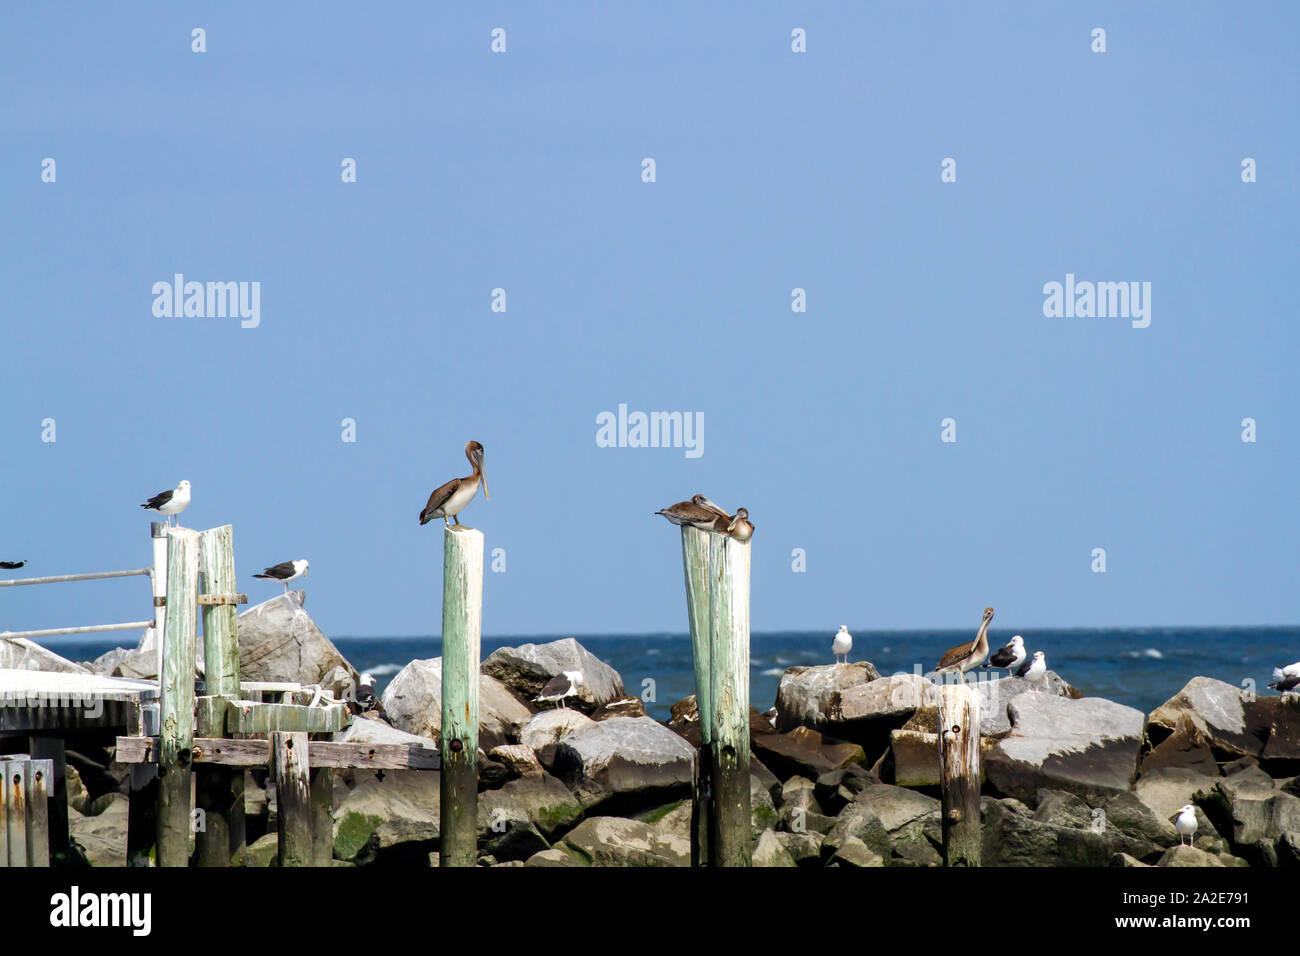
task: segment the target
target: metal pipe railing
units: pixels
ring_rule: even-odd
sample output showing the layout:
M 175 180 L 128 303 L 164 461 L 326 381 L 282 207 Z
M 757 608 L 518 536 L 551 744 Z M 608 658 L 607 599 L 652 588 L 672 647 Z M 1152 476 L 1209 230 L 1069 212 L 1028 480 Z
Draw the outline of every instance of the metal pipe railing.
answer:
M 8 631 L 0 632 L 0 640 L 27 639 L 52 636 L 101 632 L 143 629 L 153 627 L 154 621 L 148 621 L 119 623 L 121 624 L 99 625 L 14 632 Z
M 0 581 L 0 588 L 53 583 L 59 583 L 149 575 L 153 573 L 152 566 L 140 569 L 76 574 L 9 580 Z

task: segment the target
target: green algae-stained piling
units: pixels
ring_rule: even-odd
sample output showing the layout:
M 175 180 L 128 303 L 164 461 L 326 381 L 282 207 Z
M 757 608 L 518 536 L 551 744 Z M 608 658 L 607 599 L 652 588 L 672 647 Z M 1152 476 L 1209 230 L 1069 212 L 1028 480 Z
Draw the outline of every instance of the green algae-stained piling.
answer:
M 243 844 L 242 769 L 200 764 L 195 767 L 196 806 L 200 811 L 203 824 L 196 833 L 195 861 L 198 866 L 229 866 L 231 854 Z M 213 738 L 225 736 L 225 710 L 220 698 L 234 699 L 239 696 L 239 657 L 237 633 L 237 608 L 235 604 L 203 605 L 202 612 L 204 637 L 205 695 L 197 710 L 197 732 L 200 737 Z M 199 581 L 201 593 L 210 595 L 233 593 L 236 589 L 232 525 L 227 525 L 202 532 L 199 537 Z
M 693 769 L 693 793 L 691 831 L 691 858 L 693 866 L 708 865 L 708 835 L 712 827 L 710 798 L 712 723 L 708 716 L 712 714 L 710 687 L 710 637 L 709 562 L 710 540 L 714 534 L 684 524 L 681 528 L 682 547 L 688 614 L 693 656 L 697 710 L 703 743 L 696 753 Z
M 945 866 L 980 866 L 982 849 L 980 796 L 979 748 L 980 736 L 979 698 L 975 689 L 961 683 L 944 685 L 941 689 L 938 711 L 943 857 Z
M 709 545 L 710 603 L 710 690 L 712 717 L 712 774 L 713 826 L 709 844 L 711 866 L 751 866 L 750 736 L 749 721 L 750 621 L 750 543 L 713 533 Z
M 302 732 L 285 733 L 274 732 L 269 736 L 277 801 L 278 845 L 278 862 L 280 867 L 303 867 L 312 865 L 314 853 L 310 791 L 308 736 Z
M 444 578 L 442 620 L 442 685 L 440 811 L 440 867 L 475 866 L 477 861 L 477 778 L 479 665 L 480 659 L 484 539 L 482 532 L 463 526 L 451 526 L 444 530 Z
M 198 532 L 183 528 L 173 528 L 168 531 L 168 568 L 160 697 L 159 774 L 157 861 L 159 867 L 182 867 L 188 865 L 191 824 L 191 750 L 194 726 L 198 559 Z

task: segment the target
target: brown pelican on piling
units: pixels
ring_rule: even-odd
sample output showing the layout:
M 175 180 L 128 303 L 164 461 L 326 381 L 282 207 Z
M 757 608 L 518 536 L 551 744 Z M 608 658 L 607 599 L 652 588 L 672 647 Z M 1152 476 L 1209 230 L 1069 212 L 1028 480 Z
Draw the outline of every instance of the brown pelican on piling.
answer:
M 738 508 L 735 516 L 723 530 L 739 541 L 748 541 L 754 532 L 754 526 L 748 519 L 747 509 L 742 506 Z
M 984 610 L 982 621 L 975 640 L 969 644 L 965 643 L 955 646 L 943 654 L 934 672 L 937 676 L 956 672 L 960 675 L 962 682 L 965 683 L 964 673 L 980 666 L 988 656 L 989 650 L 987 638 L 987 630 L 994 616 L 994 608 L 988 607 Z
M 688 525 L 704 530 L 720 530 L 725 532 L 732 517 L 703 494 L 696 494 L 688 501 L 678 502 L 656 512 L 674 524 L 681 526 Z M 720 520 L 723 524 L 722 528 L 716 527 Z
M 474 497 L 481 482 L 483 486 L 485 498 L 490 500 L 483 466 L 484 448 L 478 441 L 469 441 L 465 447 L 465 453 L 473 468 L 471 475 L 449 481 L 432 492 L 425 507 L 420 514 L 420 524 L 424 525 L 436 517 L 443 517 L 445 525 L 450 525 L 448 518 L 454 519 L 455 523 L 459 527 L 458 514 Z

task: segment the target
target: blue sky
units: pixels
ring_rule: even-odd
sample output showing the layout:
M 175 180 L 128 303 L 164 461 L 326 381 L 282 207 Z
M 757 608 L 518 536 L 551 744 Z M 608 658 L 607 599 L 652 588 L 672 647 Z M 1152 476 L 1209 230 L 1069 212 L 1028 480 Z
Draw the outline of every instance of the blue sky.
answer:
M 485 576 L 486 634 L 680 631 L 686 626 L 677 532 L 651 512 L 698 491 L 752 513 L 754 630 L 974 626 L 991 603 L 1000 627 L 1295 623 L 1297 427 L 1297 26 L 1295 4 L 1043 4 L 589 5 L 313 5 L 7 5 L 0 17 L 0 245 L 5 263 L 0 558 L 29 560 L 32 575 L 139 566 L 150 560 L 144 497 L 188 477 L 195 490 L 187 526 L 234 525 L 240 584 L 257 600 L 277 590 L 247 576 L 267 563 L 309 557 L 308 608 L 330 635 L 426 634 L 440 627 L 441 533 L 416 521 L 431 488 L 466 472 L 465 441 L 483 442 L 491 491 L 461 516 L 506 553 L 506 571 Z M 4 591 L 0 628 L 33 628 L 149 617 L 147 587 L 139 580 Z M 1152 283 L 1152 323 L 1044 317 L 1042 286 L 1065 278 Z M 154 317 L 152 285 L 180 271 L 190 280 L 260 282 L 262 320 Z M 596 416 L 619 407 L 703 414 L 704 451 L 597 447 Z M 343 158 L 357 160 L 357 183 L 340 182 Z M 1241 182 L 1242 158 L 1256 159 L 1258 182 Z M 793 28 L 807 30 L 807 53 L 790 51 Z M 1090 51 L 1092 28 L 1106 29 L 1106 53 Z M 1244 417 L 1257 420 L 1258 442 L 1241 442 Z M 490 311 L 492 289 L 506 289 L 507 312 Z M 494 27 L 506 29 L 506 53 L 489 50 Z M 944 158 L 956 159 L 957 182 L 939 181 Z M 791 312 L 792 289 L 806 289 L 807 312 Z M 206 30 L 206 53 L 191 52 L 192 28 Z M 1090 570 L 1095 547 L 1106 548 L 1107 573 Z M 957 442 L 939 440 L 946 417 L 956 419 Z M 41 182 L 43 158 L 56 160 L 56 182 Z M 356 420 L 356 442 L 342 442 L 342 419 Z M 643 158 L 656 160 L 656 182 L 642 182 Z

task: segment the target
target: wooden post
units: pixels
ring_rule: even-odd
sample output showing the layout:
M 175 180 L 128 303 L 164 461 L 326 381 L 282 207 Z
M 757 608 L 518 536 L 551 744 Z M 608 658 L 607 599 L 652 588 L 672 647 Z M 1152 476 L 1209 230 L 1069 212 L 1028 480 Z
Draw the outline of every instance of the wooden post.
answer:
M 440 802 L 440 867 L 473 866 L 477 864 L 477 774 L 479 663 L 480 658 L 484 535 L 475 529 L 458 526 L 444 529 L 444 577 L 442 623 L 442 697 Z
M 979 698 L 974 688 L 958 683 L 941 686 L 938 711 L 943 857 L 945 866 L 980 866 L 982 849 L 979 755 L 980 733 Z
M 714 822 L 709 849 L 712 866 L 746 867 L 751 865 L 751 824 L 749 702 L 750 637 L 749 616 L 750 576 L 750 544 L 719 534 L 712 534 L 710 542 L 710 694 L 713 713 L 712 786 Z
M 0 761 L 0 782 L 5 790 L 8 857 L 8 866 L 13 867 L 26 867 L 28 863 L 27 836 L 27 784 L 26 779 L 29 761 L 25 758 Z
M 167 567 L 168 563 L 167 548 L 167 522 L 151 522 L 151 533 L 153 549 L 153 569 L 151 580 L 154 608 L 154 622 L 153 637 L 157 662 L 157 671 L 161 679 L 162 669 L 162 650 L 165 625 L 165 599 L 167 591 Z
M 313 848 L 311 803 L 310 798 L 308 736 L 305 732 L 275 732 L 270 735 L 272 755 L 272 766 L 276 789 L 278 830 L 278 859 L 280 867 L 303 867 L 312 865 Z
M 46 779 L 46 788 L 49 798 L 47 825 L 48 854 L 55 865 L 67 863 L 70 844 L 70 832 L 66 782 L 66 754 L 63 737 L 33 735 L 27 740 L 31 757 L 50 761 L 51 770 Z
M 328 767 L 312 767 L 310 771 L 310 798 L 313 840 L 312 866 L 327 867 L 332 865 L 333 857 L 333 840 L 334 836 L 332 811 L 333 795 L 333 770 Z
M 52 761 L 48 759 L 33 759 L 28 763 L 27 788 L 28 815 L 27 820 L 27 848 L 29 864 L 34 867 L 48 867 L 50 863 L 49 822 L 48 811 L 49 783 L 52 776 Z
M 206 693 L 197 714 L 197 736 L 208 738 L 225 737 L 224 700 L 239 697 L 239 653 L 237 635 L 237 608 L 233 605 L 203 606 L 205 681 Z M 200 866 L 229 866 L 232 851 L 238 849 L 232 836 L 243 827 L 235 818 L 243 815 L 242 787 L 236 795 L 236 776 L 242 777 L 242 770 L 216 765 L 200 765 L 195 768 L 196 803 L 203 824 L 196 833 L 195 863 Z M 227 525 L 202 532 L 199 536 L 199 585 L 204 595 L 236 592 L 232 526 Z
M 160 867 L 182 867 L 188 864 L 191 823 L 191 754 L 194 718 L 194 675 L 196 658 L 198 550 L 198 533 L 184 528 L 173 528 L 168 531 L 168 567 L 160 698 L 159 773 L 157 862 Z
M 710 786 L 712 775 L 711 747 L 713 736 L 710 653 L 709 546 L 712 533 L 684 524 L 681 528 L 683 563 L 686 588 L 688 617 L 692 646 L 697 706 L 702 742 L 696 753 L 693 769 L 691 836 L 691 861 L 693 866 L 707 866 L 709 859 L 709 834 L 714 825 L 711 818 L 712 804 Z

